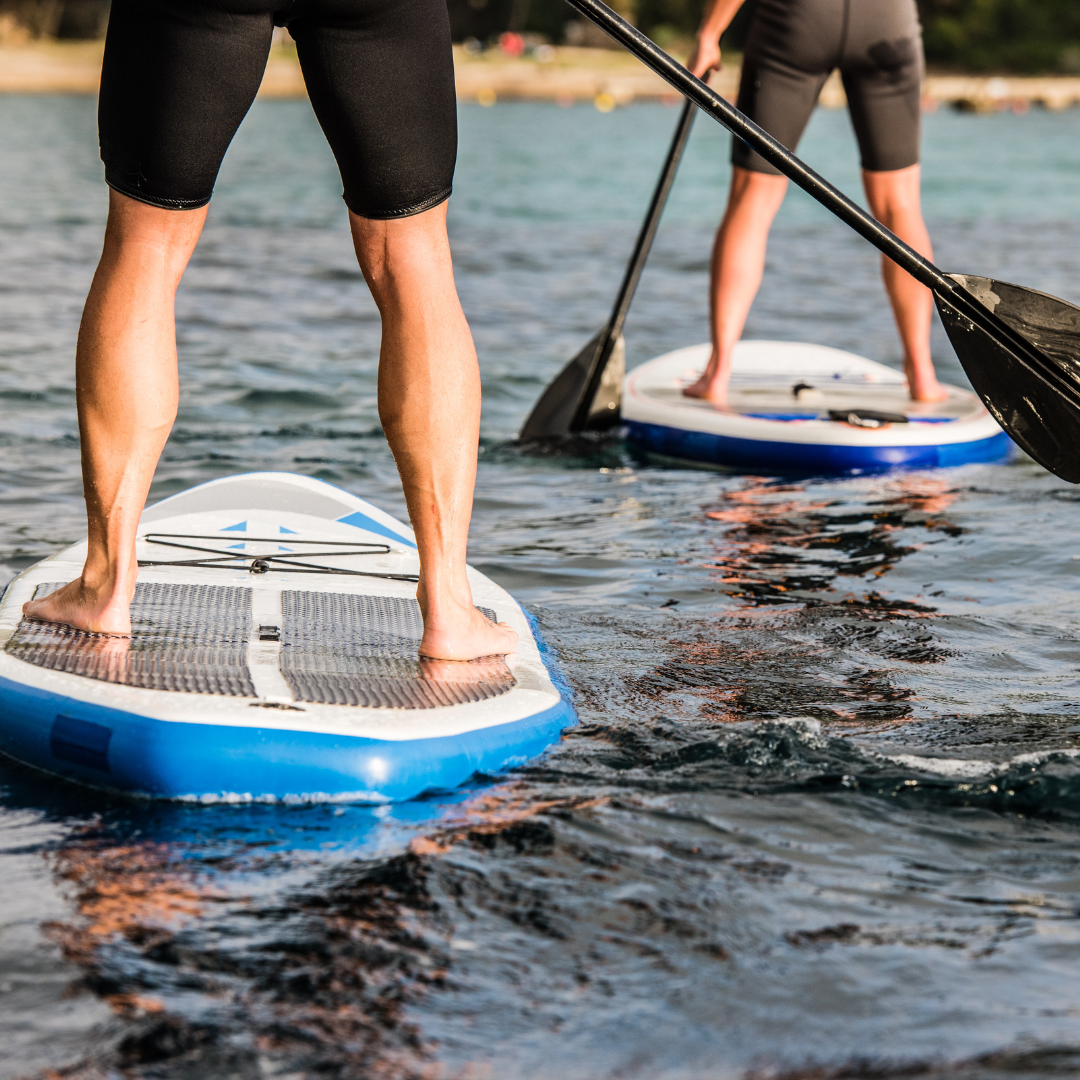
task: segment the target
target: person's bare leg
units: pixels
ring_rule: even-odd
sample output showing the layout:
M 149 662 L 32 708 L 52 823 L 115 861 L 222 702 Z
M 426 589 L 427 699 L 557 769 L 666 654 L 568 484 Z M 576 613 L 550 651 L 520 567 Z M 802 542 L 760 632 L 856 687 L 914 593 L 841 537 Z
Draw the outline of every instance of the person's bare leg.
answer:
M 27 617 L 97 632 L 128 635 L 131 628 L 129 607 L 138 572 L 135 551 L 136 531 L 155 468 L 176 415 L 178 392 L 174 313 L 174 294 L 202 229 L 207 210 L 175 211 L 152 207 L 111 191 L 109 215 L 102 256 L 85 306 L 77 346 L 76 383 L 89 540 L 86 563 L 80 577 L 49 596 L 23 605 Z
M 514 651 L 518 635 L 506 624 L 494 625 L 475 608 L 466 574 L 466 549 L 477 463 L 480 411 L 480 379 L 474 344 L 457 296 L 446 229 L 446 203 L 423 213 L 386 222 L 349 215 L 358 260 L 383 318 L 378 388 L 380 418 L 400 474 L 419 549 L 420 575 L 417 596 L 425 622 L 420 655 L 445 660 L 466 660 Z
M 889 258 L 882 256 L 882 274 L 904 350 L 904 368 L 911 397 L 917 401 L 930 402 L 943 400 L 948 394 L 937 381 L 930 352 L 930 333 L 933 302 L 930 290 L 919 283 Z M 885 172 L 863 171 L 863 181 L 871 211 L 879 221 L 926 258 L 933 259 L 931 242 L 921 212 L 920 187 L 920 165 L 915 165 L 904 169 Z
M 749 311 L 762 281 L 769 230 L 786 194 L 787 178 L 733 167 L 728 204 L 714 243 L 710 279 L 710 301 L 712 352 L 702 377 L 682 390 L 685 395 L 707 399 L 719 408 L 725 404 L 732 352 L 742 334 Z

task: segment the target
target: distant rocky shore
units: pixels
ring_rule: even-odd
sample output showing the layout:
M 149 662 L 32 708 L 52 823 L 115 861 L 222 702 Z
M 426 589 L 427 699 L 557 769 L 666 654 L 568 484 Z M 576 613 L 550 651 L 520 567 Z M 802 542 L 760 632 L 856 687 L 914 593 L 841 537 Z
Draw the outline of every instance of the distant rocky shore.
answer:
M 506 100 L 549 100 L 565 105 L 592 103 L 604 112 L 637 101 L 678 100 L 670 87 L 629 55 L 614 50 L 546 46 L 527 57 L 512 58 L 493 50 L 473 54 L 462 48 L 455 48 L 458 98 L 487 105 Z M 942 104 L 977 112 L 1011 109 L 1020 113 L 1033 105 L 1055 110 L 1080 105 L 1080 77 L 1031 77 L 930 74 L 924 85 L 924 103 L 929 110 Z M 96 93 L 102 52 L 100 42 L 0 46 L 0 93 Z M 286 47 L 272 53 L 260 93 L 269 97 L 300 97 L 306 92 L 294 53 Z M 738 82 L 738 63 L 732 63 L 712 83 L 725 97 L 734 98 Z M 835 75 L 826 85 L 820 102 L 826 107 L 843 107 L 845 94 Z

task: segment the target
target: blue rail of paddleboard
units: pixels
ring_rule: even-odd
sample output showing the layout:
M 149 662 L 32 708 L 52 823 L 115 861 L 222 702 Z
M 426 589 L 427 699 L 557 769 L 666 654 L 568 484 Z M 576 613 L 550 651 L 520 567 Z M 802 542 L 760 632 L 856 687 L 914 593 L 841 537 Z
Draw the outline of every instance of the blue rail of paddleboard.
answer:
M 452 789 L 477 772 L 496 773 L 537 756 L 577 719 L 568 701 L 524 719 L 451 736 L 395 741 L 286 729 L 161 721 L 0 678 L 0 750 L 17 760 L 84 784 L 156 798 L 204 798 L 209 801 L 263 799 L 303 802 L 333 800 L 384 802 L 410 799 L 426 791 Z
M 822 474 L 876 471 L 898 468 L 920 469 L 999 461 L 1009 456 L 1012 444 L 1005 432 L 974 441 L 933 445 L 860 446 L 829 444 L 812 444 L 739 438 L 627 420 L 627 437 L 646 450 L 667 456 L 753 470 L 772 469 L 777 471 Z

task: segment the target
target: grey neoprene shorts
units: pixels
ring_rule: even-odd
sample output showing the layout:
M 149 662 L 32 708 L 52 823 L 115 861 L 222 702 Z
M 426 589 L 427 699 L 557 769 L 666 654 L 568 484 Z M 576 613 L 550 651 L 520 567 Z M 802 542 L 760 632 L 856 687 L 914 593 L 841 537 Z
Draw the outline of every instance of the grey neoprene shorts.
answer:
M 758 0 L 746 46 L 737 107 L 789 149 L 795 150 L 826 80 L 834 68 L 840 70 L 864 170 L 889 171 L 910 167 L 919 161 L 921 83 L 924 67 L 921 32 L 915 0 Z M 736 137 L 732 151 L 732 163 L 745 169 L 777 175 L 778 171 Z

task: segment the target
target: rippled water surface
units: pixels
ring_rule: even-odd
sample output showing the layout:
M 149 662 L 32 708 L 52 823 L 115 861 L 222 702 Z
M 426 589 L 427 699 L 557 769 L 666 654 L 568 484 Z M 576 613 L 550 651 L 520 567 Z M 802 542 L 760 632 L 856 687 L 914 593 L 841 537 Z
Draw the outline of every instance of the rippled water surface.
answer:
M 660 467 L 611 439 L 540 459 L 521 454 L 512 438 L 545 383 L 603 322 L 677 112 L 655 105 L 611 113 L 524 104 L 462 109 L 462 149 L 451 219 L 459 286 L 482 356 L 485 414 L 471 560 L 535 611 L 575 693 L 582 723 L 530 767 L 449 794 L 389 808 L 185 808 L 109 799 L 0 762 L 0 1077 L 180 1078 L 612 1078 L 957 1076 L 1031 1078 L 1080 1074 L 1080 660 L 1078 492 L 1025 460 L 955 470 L 801 482 Z M 204 238 L 177 299 L 183 388 L 180 418 L 154 485 L 157 497 L 227 473 L 274 467 L 324 477 L 401 514 L 404 505 L 374 407 L 379 320 L 352 258 L 334 168 L 305 102 L 259 102 L 230 150 Z M 99 247 L 105 206 L 90 98 L 0 97 L 0 560 L 5 578 L 79 536 L 82 526 L 71 360 L 79 313 Z M 927 117 L 926 201 L 940 263 L 1080 299 L 1080 113 Z M 820 342 L 900 363 L 873 251 L 796 192 L 779 217 L 749 335 Z M 701 119 L 627 329 L 630 363 L 707 337 L 704 288 L 710 235 L 724 198 L 726 139 Z M 858 176 L 846 115 L 818 112 L 803 148 L 810 161 L 852 191 Z M 964 380 L 939 327 L 935 353 L 948 380 Z

